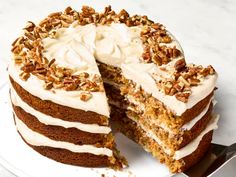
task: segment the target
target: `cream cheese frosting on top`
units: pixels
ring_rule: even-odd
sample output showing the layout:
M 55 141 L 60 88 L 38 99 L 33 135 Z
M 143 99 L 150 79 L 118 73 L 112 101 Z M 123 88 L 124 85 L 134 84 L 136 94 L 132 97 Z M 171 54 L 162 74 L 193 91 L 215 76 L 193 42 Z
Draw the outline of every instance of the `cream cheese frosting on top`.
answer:
M 50 59 L 55 58 L 57 65 L 72 68 L 75 74 L 82 72 L 87 72 L 90 74 L 99 74 L 100 76 L 96 61 L 121 68 L 124 77 L 133 81 L 138 85 L 139 85 L 146 91 L 162 102 L 171 110 L 179 116 L 183 114 L 188 109 L 192 107 L 201 100 L 211 93 L 214 89 L 217 76 L 213 75 L 208 76 L 199 86 L 192 88 L 192 93 L 187 103 L 177 100 L 175 96 L 170 96 L 165 94 L 159 89 L 152 76 L 154 74 L 160 75 L 162 74 L 158 66 L 152 63 L 144 63 L 141 59 L 144 48 L 140 36 L 142 26 L 128 27 L 124 24 L 113 23 L 109 25 L 98 25 L 90 24 L 83 26 L 78 25 L 76 21 L 70 25 L 70 28 L 63 28 L 57 29 L 55 38 L 48 37 L 42 40 L 45 51 L 44 49 L 43 55 Z M 30 77 L 27 82 L 21 81 L 17 78 L 19 70 L 16 65 L 14 65 L 13 60 L 9 67 L 9 72 L 13 79 L 20 84 L 23 88 L 31 93 L 31 94 L 36 95 L 43 99 L 48 99 L 60 104 L 72 107 L 96 112 L 109 117 L 109 109 L 106 98 L 105 93 L 97 92 L 93 92 L 93 98 L 87 102 L 79 101 L 77 96 L 80 91 L 71 91 L 69 92 L 58 90 L 53 95 L 51 92 L 40 89 L 36 89 L 41 85 L 40 81 L 34 81 L 37 77 Z M 167 45 L 176 45 L 177 48 L 181 50 L 181 48 L 177 40 L 171 35 L 173 42 Z M 171 68 L 179 58 L 176 58 L 166 65 Z M 66 98 L 65 95 L 67 96 L 67 100 L 61 101 Z M 99 107 L 95 105 L 100 105 L 104 105 Z

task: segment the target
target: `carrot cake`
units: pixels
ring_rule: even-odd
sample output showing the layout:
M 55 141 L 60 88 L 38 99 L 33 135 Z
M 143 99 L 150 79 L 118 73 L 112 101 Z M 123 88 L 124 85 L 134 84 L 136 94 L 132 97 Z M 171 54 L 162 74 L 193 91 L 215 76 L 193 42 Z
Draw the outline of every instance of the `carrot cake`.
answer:
M 63 163 L 76 165 L 97 167 L 104 166 L 111 166 L 119 169 L 126 164 L 125 159 L 119 155 L 111 131 L 110 124 L 116 124 L 121 132 L 139 144 L 161 162 L 166 164 L 173 173 L 185 171 L 200 160 L 207 150 L 211 142 L 213 130 L 217 128 L 218 116 L 212 115 L 212 110 L 215 103 L 214 98 L 214 91 L 217 78 L 217 74 L 211 65 L 205 67 L 193 64 L 187 64 L 181 46 L 172 34 L 166 30 L 164 26 L 150 20 L 145 16 L 136 15 L 130 16 L 124 9 L 117 13 L 112 10 L 110 6 L 106 7 L 104 12 L 98 13 L 92 8 L 84 6 L 80 13 L 68 7 L 64 12 L 53 13 L 36 25 L 32 21 L 25 27 L 23 35 L 16 39 L 12 49 L 13 59 L 8 68 L 11 85 L 10 93 L 17 130 L 25 142 L 35 150 L 45 156 Z

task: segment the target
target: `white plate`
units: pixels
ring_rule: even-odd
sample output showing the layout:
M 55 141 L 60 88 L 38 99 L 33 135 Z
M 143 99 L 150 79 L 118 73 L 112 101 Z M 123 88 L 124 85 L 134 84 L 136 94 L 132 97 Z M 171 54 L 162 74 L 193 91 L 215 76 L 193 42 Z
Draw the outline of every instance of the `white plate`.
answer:
M 1 115 L 0 122 L 0 137 L 1 141 L 0 150 L 0 163 L 10 171 L 16 175 L 20 177 L 68 177 L 97 176 L 101 177 L 103 173 L 106 177 L 111 176 L 135 176 L 162 177 L 171 176 L 167 168 L 156 160 L 149 154 L 147 153 L 140 147 L 133 142 L 122 135 L 118 133 L 116 136 L 118 147 L 122 154 L 126 157 L 128 161 L 130 166 L 126 169 L 121 172 L 117 172 L 107 168 L 86 168 L 62 164 L 49 159 L 41 155 L 33 150 L 25 144 L 18 134 L 15 127 L 12 115 L 12 110 L 9 98 L 9 88 L 10 87 L 6 86 L 1 89 L 0 94 L 0 111 Z

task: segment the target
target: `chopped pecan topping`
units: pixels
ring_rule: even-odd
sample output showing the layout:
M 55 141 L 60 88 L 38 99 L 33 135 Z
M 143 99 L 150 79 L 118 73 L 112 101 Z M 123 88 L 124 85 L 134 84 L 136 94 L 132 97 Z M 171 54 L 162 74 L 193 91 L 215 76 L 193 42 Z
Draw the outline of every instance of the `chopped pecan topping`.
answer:
M 183 102 L 186 103 L 187 102 L 189 97 L 191 93 L 189 92 L 179 92 L 181 93 L 177 93 L 175 96 L 177 100 L 178 98 L 178 100 Z
M 157 86 L 162 89 L 162 91 L 166 94 L 171 96 L 174 95 L 178 100 L 183 102 L 187 102 L 189 97 L 191 94 L 191 87 L 198 86 L 206 76 L 215 74 L 215 69 L 211 66 L 209 66 L 205 68 L 201 66 L 191 65 L 186 65 L 185 68 L 180 70 L 181 71 L 176 70 L 171 74 L 175 77 L 171 78 L 162 78 L 157 81 L 154 74 L 153 73 L 153 77 L 156 81 Z M 167 72 L 167 70 L 163 69 L 162 70 L 162 71 Z
M 53 83 L 51 82 L 46 83 L 44 85 L 44 89 L 49 90 L 52 88 L 53 88 Z
M 142 55 L 143 60 L 147 62 L 151 61 L 151 55 L 150 50 L 150 46 L 145 46 L 144 51 Z
M 143 61 L 148 63 L 152 62 L 160 66 L 164 64 L 167 64 L 174 59 L 180 56 L 181 52 L 175 47 L 177 46 L 170 47 L 165 44 L 167 44 L 172 42 L 171 38 L 168 34 L 163 25 L 156 23 L 152 23 L 149 25 L 147 25 L 143 27 L 140 35 L 144 46 L 144 52 L 142 56 Z
M 189 78 L 188 81 L 189 82 L 191 86 L 197 86 L 200 82 L 200 80 L 195 78 Z
M 77 74 L 77 70 L 76 72 L 69 68 L 59 67 L 56 63 L 56 59 L 46 58 L 41 54 L 44 50 L 42 42 L 43 39 L 48 37 L 53 38 L 57 38 L 57 29 L 69 27 L 75 20 L 80 25 L 85 25 L 91 23 L 105 25 L 103 24 L 119 23 L 123 23 L 130 27 L 141 25 L 142 29 L 140 36 L 144 47 L 144 51 L 141 60 L 144 62 L 148 63 L 152 62 L 160 66 L 162 71 L 166 71 L 164 66 L 173 60 L 182 55 L 181 51 L 176 48 L 176 46 L 168 45 L 172 43 L 172 39 L 163 25 L 154 22 L 150 20 L 145 16 L 136 15 L 130 16 L 125 10 L 121 10 L 118 14 L 111 9 L 111 6 L 106 7 L 103 13 L 98 13 L 92 8 L 84 5 L 81 12 L 77 12 L 70 7 L 68 7 L 62 12 L 56 12 L 49 15 L 36 26 L 33 22 L 29 22 L 24 29 L 24 35 L 16 39 L 12 44 L 12 51 L 15 63 L 21 66 L 21 72 L 20 76 L 23 80 L 27 80 L 32 74 L 45 82 L 44 89 L 63 89 L 68 91 L 79 90 L 83 91 L 81 95 L 82 100 L 86 100 L 91 99 L 90 92 L 102 92 L 104 89 L 101 76 L 97 75 L 92 75 L 85 72 Z M 164 92 L 169 95 L 175 95 L 177 99 L 181 100 L 185 103 L 191 93 L 191 87 L 200 84 L 203 78 L 215 73 L 214 67 L 210 66 L 206 68 L 192 65 L 186 66 L 184 58 L 176 61 L 174 76 L 172 80 L 160 80 L 156 82 Z
M 176 83 L 173 87 L 179 92 L 182 92 L 185 86 L 185 84 L 181 82 Z
M 120 23 L 124 23 L 128 26 L 143 25 L 150 25 L 154 23 L 145 16 L 137 16 L 139 15 L 130 16 L 125 10 L 121 10 L 118 14 L 113 11 L 110 6 L 106 7 L 104 12 L 100 13 L 96 12 L 93 8 L 87 6 L 83 6 L 80 13 L 74 10 L 70 7 L 68 7 L 62 12 L 58 12 L 52 13 L 40 22 L 37 27 L 33 22 L 28 22 L 24 30 L 24 35 L 18 38 L 13 42 L 12 47 L 12 51 L 14 55 L 14 59 L 16 64 L 22 64 L 21 70 L 24 71 L 20 74 L 22 79 L 27 80 L 30 76 L 32 74 L 45 82 L 45 89 L 58 88 L 63 88 L 68 91 L 77 90 L 90 91 L 94 92 L 101 91 L 105 91 L 102 83 L 101 76 L 95 75 L 91 76 L 87 73 L 81 73 L 78 75 L 74 75 L 74 73 L 71 69 L 67 68 L 60 67 L 55 63 L 56 59 L 48 59 L 42 56 L 43 49 L 42 40 L 43 39 L 48 37 L 53 38 L 57 38 L 57 29 L 64 27 L 69 27 L 74 21 L 78 21 L 79 25 L 85 25 L 89 23 L 102 24 L 109 24 L 113 22 Z M 153 29 L 161 28 L 159 24 L 153 25 Z
M 33 62 L 28 62 L 30 63 L 26 63 L 22 68 L 21 66 L 21 70 L 25 72 L 25 73 L 29 73 L 35 70 L 35 64 L 34 66 Z
M 185 69 L 186 63 L 184 58 L 183 58 L 179 60 L 175 63 L 175 65 L 174 66 L 177 71 L 181 71 L 181 70 Z
M 20 56 L 14 56 L 15 65 L 16 64 L 20 64 L 24 61 L 22 61 L 22 57 Z
M 69 83 L 65 83 L 64 81 L 65 89 L 67 91 L 72 91 L 77 89 L 78 85 L 77 84 L 73 82 Z
M 33 22 L 29 21 L 28 22 L 25 28 L 24 29 L 28 32 L 32 32 L 36 26 Z
M 27 81 L 30 76 L 30 73 L 27 73 L 23 71 L 23 72 L 20 73 L 20 78 L 25 81 Z
M 80 99 L 83 101 L 87 101 L 92 98 L 92 94 L 87 92 L 82 92 L 80 95 Z

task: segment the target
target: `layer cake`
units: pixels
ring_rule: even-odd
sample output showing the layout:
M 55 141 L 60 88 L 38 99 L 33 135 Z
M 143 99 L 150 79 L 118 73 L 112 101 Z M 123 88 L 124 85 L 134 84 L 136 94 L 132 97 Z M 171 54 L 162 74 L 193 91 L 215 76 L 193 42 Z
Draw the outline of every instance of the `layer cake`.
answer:
M 113 136 L 111 132 L 110 123 L 116 124 L 121 132 L 139 144 L 161 162 L 166 164 L 173 173 L 184 171 L 199 161 L 208 149 L 212 138 L 213 130 L 217 128 L 218 116 L 213 115 L 212 111 L 215 103 L 214 93 L 217 74 L 211 65 L 205 67 L 193 64 L 187 64 L 181 46 L 172 34 L 166 30 L 164 26 L 150 20 L 145 16 L 136 15 L 131 16 L 124 10 L 118 13 L 114 12 L 109 5 L 101 14 L 89 7 L 84 6 L 81 12 L 77 12 L 69 7 L 63 12 L 52 13 L 37 25 L 30 21 L 24 29 L 24 33 L 12 45 L 13 60 L 8 67 L 11 85 L 10 93 L 13 107 L 14 117 L 17 129 L 24 141 L 35 150 L 43 155 L 60 162 L 74 165 L 98 167 L 103 166 L 111 166 L 119 169 L 126 164 L 125 159 L 120 156 L 115 144 Z

